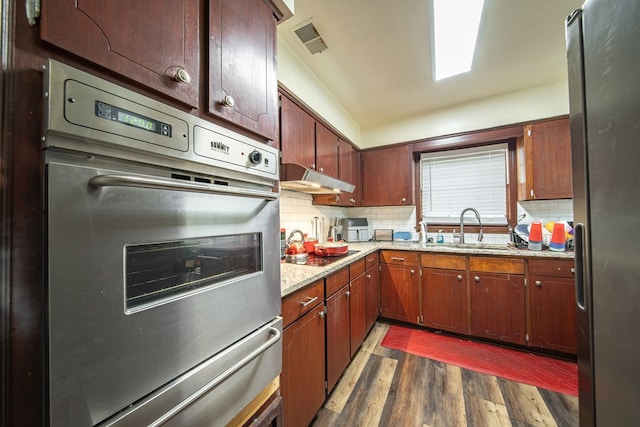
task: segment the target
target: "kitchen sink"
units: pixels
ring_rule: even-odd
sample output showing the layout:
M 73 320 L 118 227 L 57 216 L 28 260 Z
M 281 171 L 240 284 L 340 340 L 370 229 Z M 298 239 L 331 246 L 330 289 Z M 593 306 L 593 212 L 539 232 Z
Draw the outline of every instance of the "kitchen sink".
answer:
M 426 244 L 427 247 L 431 247 L 438 248 L 436 247 L 451 248 L 469 249 L 486 250 L 509 251 L 513 249 L 506 244 L 499 244 L 476 242 L 472 242 L 470 243 L 430 243 Z

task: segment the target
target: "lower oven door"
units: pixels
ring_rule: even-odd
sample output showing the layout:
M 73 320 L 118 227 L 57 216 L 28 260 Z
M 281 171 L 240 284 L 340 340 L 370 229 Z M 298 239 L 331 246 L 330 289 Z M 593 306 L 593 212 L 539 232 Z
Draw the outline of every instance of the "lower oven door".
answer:
M 117 167 L 108 161 L 94 159 L 74 164 L 64 161 L 47 161 L 48 296 L 49 410 L 52 425 L 95 425 L 157 393 L 169 384 L 274 320 L 280 312 L 279 237 L 279 201 L 265 192 L 222 187 L 219 191 L 208 191 L 216 185 L 197 185 L 164 178 L 154 179 L 149 167 L 140 175 L 131 172 L 131 167 Z M 194 390 L 181 391 L 186 399 Z M 280 372 L 278 364 L 271 379 Z

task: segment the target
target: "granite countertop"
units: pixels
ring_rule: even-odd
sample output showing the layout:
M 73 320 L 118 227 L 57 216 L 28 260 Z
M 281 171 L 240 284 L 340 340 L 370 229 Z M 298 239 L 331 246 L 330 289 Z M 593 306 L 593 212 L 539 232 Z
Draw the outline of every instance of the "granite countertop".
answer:
M 323 278 L 355 261 L 381 249 L 401 250 L 425 252 L 472 255 L 484 255 L 526 258 L 540 258 L 573 259 L 575 254 L 571 251 L 559 252 L 546 250 L 540 251 L 532 251 L 525 249 L 509 248 L 505 245 L 489 244 L 468 244 L 464 245 L 448 243 L 443 244 L 431 243 L 426 244 L 407 242 L 367 242 L 363 243 L 349 243 L 349 248 L 360 252 L 345 257 L 325 267 L 300 265 L 281 262 L 281 296 L 284 297 L 318 280 Z

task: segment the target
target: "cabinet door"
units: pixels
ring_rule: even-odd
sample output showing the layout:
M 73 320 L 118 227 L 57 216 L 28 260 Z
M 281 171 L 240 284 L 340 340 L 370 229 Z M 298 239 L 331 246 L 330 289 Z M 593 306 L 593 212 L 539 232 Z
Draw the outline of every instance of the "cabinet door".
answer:
M 366 330 L 369 332 L 380 314 L 380 274 L 377 265 L 370 268 L 365 271 L 366 289 Z
M 278 126 L 278 112 L 276 68 L 276 19 L 270 7 L 262 0 L 209 0 L 209 112 L 215 115 L 272 140 L 277 140 Z
M 326 310 L 327 308 L 326 320 L 327 387 L 327 393 L 331 392 L 350 360 L 350 342 L 349 287 L 347 284 L 326 300 Z
M 548 276 L 530 276 L 531 328 L 531 345 L 539 347 L 566 352 L 575 354 L 577 349 L 577 324 L 575 304 L 575 283 L 573 279 Z
M 366 283 L 365 275 L 361 274 L 350 282 L 350 352 L 351 358 L 354 355 L 366 336 L 367 332 L 367 326 Z
M 338 177 L 338 137 L 330 130 L 320 123 L 316 122 L 315 127 L 315 132 L 316 138 L 315 142 L 316 156 L 316 168 L 318 171 L 333 177 Z
M 423 296 L 422 302 L 424 326 L 465 334 L 468 333 L 468 314 L 467 271 L 461 271 L 427 268 L 422 268 Z
M 287 97 L 281 95 L 281 139 L 282 163 L 294 163 L 309 168 L 315 168 L 315 122 L 312 117 Z
M 281 378 L 281 389 L 283 398 L 285 425 L 292 426 L 305 426 L 309 424 L 325 400 L 325 336 L 324 307 L 321 303 L 283 331 L 283 362 Z
M 383 317 L 418 324 L 420 323 L 420 299 L 419 276 L 418 268 L 414 266 L 409 266 L 390 264 L 381 264 L 380 280 L 381 294 L 381 313 Z
M 526 344 L 526 313 L 524 276 L 508 274 L 496 274 L 470 271 L 471 281 L 471 331 L 473 335 L 522 345 Z
M 77 0 L 42 1 L 40 34 L 42 40 L 123 76 L 133 82 L 139 83 L 193 107 L 198 107 L 200 53 L 198 28 L 199 22 L 199 0 L 141 0 L 133 1 L 121 0 L 99 1 Z
M 569 119 L 560 119 L 532 124 L 525 127 L 523 139 L 518 144 L 518 180 L 519 200 L 547 199 L 572 198 L 571 154 Z
M 409 144 L 390 148 L 361 152 L 362 171 L 363 205 L 368 206 L 397 205 L 413 205 L 413 163 Z
M 353 193 L 340 193 L 339 204 L 343 206 L 359 206 L 361 198 L 361 185 L 359 177 L 360 168 L 359 153 L 354 149 L 352 145 L 342 140 L 339 140 L 338 145 L 338 151 L 339 159 L 338 163 L 339 171 L 338 171 L 340 179 L 356 186 L 356 188 Z

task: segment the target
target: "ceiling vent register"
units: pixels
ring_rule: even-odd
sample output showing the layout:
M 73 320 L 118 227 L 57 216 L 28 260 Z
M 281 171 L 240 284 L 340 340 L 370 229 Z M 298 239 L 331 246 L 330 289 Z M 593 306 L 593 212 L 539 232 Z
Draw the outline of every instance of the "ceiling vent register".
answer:
M 319 53 L 327 49 L 327 45 L 321 36 L 320 33 L 316 27 L 312 22 L 310 22 L 297 29 L 293 31 L 301 41 L 307 48 L 311 54 Z

